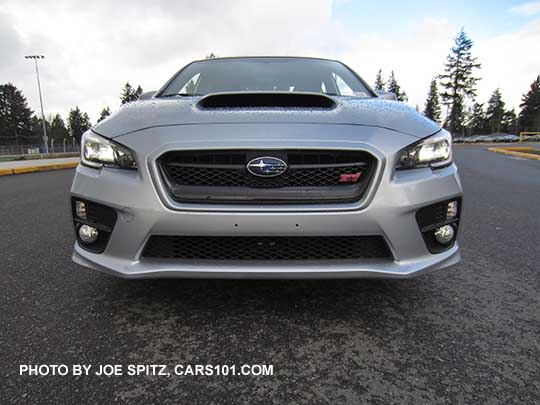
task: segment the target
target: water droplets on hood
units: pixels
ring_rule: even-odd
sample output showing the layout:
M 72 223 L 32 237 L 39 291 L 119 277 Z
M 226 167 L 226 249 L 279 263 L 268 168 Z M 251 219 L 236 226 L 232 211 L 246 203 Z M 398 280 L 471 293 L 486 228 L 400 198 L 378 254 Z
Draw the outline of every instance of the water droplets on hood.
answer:
M 371 98 L 339 97 L 336 108 L 331 109 L 310 107 L 262 107 L 201 109 L 197 107 L 198 98 L 182 99 L 154 99 L 134 102 L 126 104 L 108 120 L 100 122 L 95 128 L 96 132 L 106 136 L 113 137 L 143 129 L 157 126 L 238 123 L 281 123 L 286 124 L 305 123 L 327 125 L 360 125 L 381 127 L 401 132 L 420 138 L 425 137 L 436 132 L 440 129 L 439 125 L 420 114 L 411 107 L 401 102 Z

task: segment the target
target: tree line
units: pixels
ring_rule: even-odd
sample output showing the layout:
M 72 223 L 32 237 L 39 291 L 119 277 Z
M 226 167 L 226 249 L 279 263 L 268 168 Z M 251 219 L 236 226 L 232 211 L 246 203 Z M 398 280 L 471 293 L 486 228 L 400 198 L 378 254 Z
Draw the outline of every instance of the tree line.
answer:
M 502 132 L 515 133 L 522 131 L 540 131 L 540 75 L 532 82 L 528 91 L 523 95 L 519 113 L 512 109 L 507 109 L 500 89 L 495 89 L 485 104 L 476 99 L 476 84 L 480 79 L 476 74 L 482 66 L 472 54 L 473 42 L 462 29 L 454 39 L 454 43 L 446 60 L 443 73 L 434 75 L 431 81 L 423 110 L 424 115 L 441 124 L 455 136 L 477 135 Z M 0 144 L 19 144 L 42 143 L 42 120 L 28 107 L 26 98 L 12 83 L 0 85 Z M 66 140 L 79 142 L 83 133 L 90 128 L 92 124 L 87 113 L 76 106 L 70 110 L 65 122 L 60 114 L 51 115 L 44 121 L 49 138 L 58 141 Z M 399 83 L 393 69 L 386 81 L 380 68 L 373 87 L 377 90 L 384 90 L 394 93 L 398 101 L 407 102 L 409 97 Z M 141 86 L 133 87 L 127 82 L 120 92 L 121 104 L 138 100 L 143 91 Z M 107 105 L 101 110 L 97 123 L 112 113 Z M 216 57 L 213 53 L 206 56 L 207 60 Z
M 499 88 L 495 89 L 486 103 L 479 102 L 476 98 L 476 85 L 480 78 L 476 76 L 476 72 L 481 69 L 481 65 L 473 55 L 471 49 L 474 43 L 462 29 L 454 40 L 454 44 L 446 60 L 443 74 L 435 74 L 431 81 L 423 111 L 424 115 L 441 124 L 455 136 L 480 135 L 496 133 L 516 133 L 522 131 L 540 131 L 540 75 L 532 82 L 528 91 L 523 95 L 519 115 L 512 109 L 507 109 Z M 398 101 L 407 101 L 406 94 L 397 81 L 393 70 L 387 82 L 384 79 L 380 68 L 373 87 L 377 90 L 393 91 Z M 443 108 L 447 109 L 443 119 Z
M 0 144 L 7 145 L 41 144 L 43 137 L 43 126 L 42 119 L 35 114 L 28 106 L 27 99 L 19 89 L 11 83 L 0 84 Z M 46 131 L 49 139 L 58 142 L 68 141 L 80 143 L 82 134 L 92 126 L 88 113 L 82 111 L 79 107 L 75 106 L 69 112 L 65 121 L 59 113 L 46 117 L 45 122 Z M 141 86 L 133 87 L 127 82 L 121 90 L 120 99 L 121 105 L 138 100 L 143 91 Z M 111 115 L 111 109 L 107 106 L 101 110 L 97 123 Z

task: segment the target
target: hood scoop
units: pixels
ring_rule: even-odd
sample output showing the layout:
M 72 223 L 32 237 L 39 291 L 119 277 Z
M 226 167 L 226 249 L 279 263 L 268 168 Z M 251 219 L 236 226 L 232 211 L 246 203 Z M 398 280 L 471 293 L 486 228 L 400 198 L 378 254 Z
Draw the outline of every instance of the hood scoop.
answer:
M 311 109 L 322 109 L 329 110 L 334 109 L 337 105 L 335 101 L 331 98 L 322 94 L 314 93 L 282 92 L 236 92 L 232 93 L 220 93 L 210 94 L 202 98 L 197 105 L 201 110 L 224 109 L 247 109 L 270 108 L 288 108 Z

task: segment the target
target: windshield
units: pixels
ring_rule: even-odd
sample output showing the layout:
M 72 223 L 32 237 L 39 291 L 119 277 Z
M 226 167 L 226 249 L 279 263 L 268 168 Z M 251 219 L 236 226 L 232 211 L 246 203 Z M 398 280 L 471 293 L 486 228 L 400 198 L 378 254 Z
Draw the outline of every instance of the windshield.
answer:
M 339 62 L 315 59 L 287 58 L 233 58 L 229 59 L 208 60 L 191 63 L 182 70 L 176 76 L 161 93 L 160 97 L 182 95 L 203 95 L 220 92 L 253 92 L 257 91 L 298 92 L 312 92 L 343 96 L 372 97 L 371 93 L 360 79 L 349 69 Z

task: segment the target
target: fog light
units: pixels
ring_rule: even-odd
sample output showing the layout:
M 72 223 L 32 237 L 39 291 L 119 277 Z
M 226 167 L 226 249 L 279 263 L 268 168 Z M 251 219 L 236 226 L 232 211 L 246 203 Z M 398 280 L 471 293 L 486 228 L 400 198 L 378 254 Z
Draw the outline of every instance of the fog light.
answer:
M 447 217 L 446 215 L 447 221 L 456 217 L 458 212 L 458 202 L 456 201 L 450 201 L 452 202 L 448 202 L 447 207 Z
M 78 218 L 86 220 L 87 218 L 87 208 L 85 203 L 81 201 L 76 201 L 75 203 L 75 207 L 76 215 Z
M 94 243 L 98 238 L 98 230 L 95 228 L 91 226 L 84 224 L 79 229 L 79 236 L 81 241 L 88 244 Z
M 450 225 L 445 225 L 435 229 L 434 235 L 437 242 L 444 245 L 449 243 L 453 240 L 454 236 L 454 228 Z

